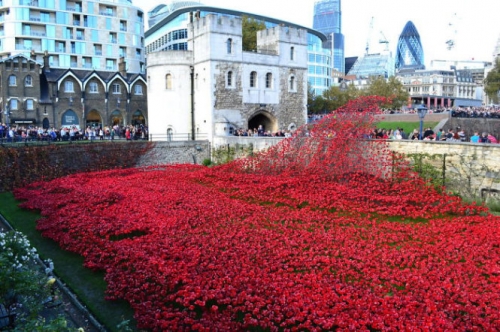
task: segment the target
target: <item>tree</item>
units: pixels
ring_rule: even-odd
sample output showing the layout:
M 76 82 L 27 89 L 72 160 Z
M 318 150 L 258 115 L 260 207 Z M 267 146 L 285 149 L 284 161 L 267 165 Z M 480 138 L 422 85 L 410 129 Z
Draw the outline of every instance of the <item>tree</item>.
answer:
M 317 96 L 314 93 L 313 89 L 309 84 L 308 89 L 308 114 L 319 114 L 323 113 L 328 109 L 326 108 L 325 107 L 325 101 L 324 99 L 321 95 Z
M 242 47 L 243 51 L 257 51 L 257 31 L 266 29 L 265 23 L 261 21 L 257 21 L 256 19 L 243 15 L 242 18 Z
M 485 92 L 489 98 L 495 105 L 500 103 L 499 93 L 500 89 L 500 58 L 497 58 L 495 62 L 495 66 L 488 74 L 485 80 Z
M 347 84 L 348 90 L 342 91 L 339 86 L 331 86 L 328 90 L 324 91 L 322 96 L 324 101 L 324 106 L 329 112 L 343 106 L 351 100 L 358 98 L 361 94 L 359 90 L 352 84 Z
M 391 76 L 388 80 L 382 77 L 374 77 L 370 78 L 369 87 L 365 90 L 364 94 L 385 97 L 391 100 L 391 103 L 385 103 L 381 105 L 382 108 L 393 109 L 398 109 L 402 107 L 408 101 L 409 94 L 406 90 L 403 85 L 395 76 Z

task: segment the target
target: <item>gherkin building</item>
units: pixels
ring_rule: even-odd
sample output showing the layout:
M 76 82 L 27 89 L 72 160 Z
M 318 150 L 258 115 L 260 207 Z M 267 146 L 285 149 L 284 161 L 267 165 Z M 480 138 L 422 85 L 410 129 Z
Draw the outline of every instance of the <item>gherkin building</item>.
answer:
M 408 21 L 403 30 L 398 40 L 396 53 L 395 66 L 397 71 L 410 70 L 425 69 L 424 60 L 424 54 L 419 34 L 414 24 L 410 21 Z

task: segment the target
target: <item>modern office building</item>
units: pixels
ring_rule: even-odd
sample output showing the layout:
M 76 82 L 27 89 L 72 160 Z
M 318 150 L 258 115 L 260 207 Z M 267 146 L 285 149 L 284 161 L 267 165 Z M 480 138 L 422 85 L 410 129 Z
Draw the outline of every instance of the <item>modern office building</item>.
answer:
M 365 79 L 371 77 L 382 77 L 386 79 L 390 77 L 395 75 L 395 71 L 394 58 L 390 52 L 381 52 L 383 53 L 366 54 L 359 57 L 354 64 L 350 69 L 347 75 L 350 76 L 356 77 L 356 79 Z
M 49 63 L 52 68 L 79 68 L 92 70 L 117 71 L 120 58 L 124 58 L 127 65 L 127 71 L 133 73 L 142 73 L 145 68 L 144 41 L 144 16 L 143 11 L 132 5 L 132 0 L 106 0 L 100 1 L 78 0 L 2 0 L 0 4 L 0 58 L 5 58 L 18 54 L 23 54 L 30 58 L 34 55 L 35 61 L 43 63 L 46 50 L 49 55 Z
M 244 16 L 265 23 L 267 28 L 282 26 L 298 29 L 304 29 L 307 33 L 307 50 L 308 56 L 306 60 L 308 68 L 308 81 L 315 94 L 319 95 L 324 91 L 330 88 L 332 84 L 332 69 L 331 50 L 323 47 L 328 40 L 324 34 L 316 30 L 278 19 L 245 12 L 216 7 L 207 6 L 191 1 L 178 1 L 168 5 L 161 5 L 149 12 L 154 14 L 150 22 L 157 22 L 147 30 L 145 34 L 146 55 L 163 50 L 190 50 L 187 41 L 189 37 L 187 27 L 192 18 L 199 19 L 211 14 L 236 18 L 240 18 Z
M 424 53 L 419 34 L 414 24 L 410 21 L 408 21 L 403 30 L 398 40 L 396 52 L 395 67 L 397 71 L 412 70 L 418 70 L 425 69 Z
M 324 48 L 329 49 L 333 52 L 333 67 L 338 71 L 345 73 L 344 36 L 341 31 L 342 27 L 342 21 L 341 0 L 323 0 L 315 2 L 314 7 L 313 28 L 327 36 L 327 40 L 323 45 Z

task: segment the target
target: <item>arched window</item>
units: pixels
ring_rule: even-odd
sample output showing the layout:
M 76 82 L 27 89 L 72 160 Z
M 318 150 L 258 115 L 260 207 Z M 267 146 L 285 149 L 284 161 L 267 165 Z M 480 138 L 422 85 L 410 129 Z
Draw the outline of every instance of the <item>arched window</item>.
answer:
M 167 141 L 172 141 L 173 139 L 173 132 L 172 128 L 168 128 L 167 131 Z
M 64 82 L 64 91 L 67 92 L 74 92 L 74 86 L 73 81 L 68 80 Z
M 11 99 L 9 103 L 10 105 L 10 110 L 18 110 L 18 100 L 16 99 Z
M 295 53 L 294 47 L 291 47 L 290 50 L 290 60 L 292 60 L 293 62 L 294 58 L 294 51 Z
M 141 84 L 136 84 L 134 87 L 134 94 L 137 95 L 143 95 L 143 91 L 142 87 L 143 88 Z
M 10 75 L 9 78 L 9 86 L 17 86 L 17 79 L 15 75 Z
M 228 87 L 232 87 L 233 85 L 233 72 L 231 71 L 230 70 L 227 74 L 227 85 Z
M 25 78 L 25 86 L 27 87 L 31 87 L 33 86 L 32 77 L 29 75 L 28 74 Z
M 98 83 L 96 82 L 90 82 L 89 85 L 89 93 L 99 93 L 98 87 Z
M 227 50 L 227 54 L 231 54 L 232 52 L 232 39 L 230 38 L 228 38 L 226 42 Z
M 34 110 L 34 100 L 32 99 L 27 99 L 25 103 L 26 103 L 26 110 L 30 110 L 30 111 Z
M 253 87 L 257 87 L 257 73 L 254 71 L 253 70 L 250 74 L 250 87 L 255 88 Z
M 272 72 L 271 74 L 270 72 L 266 74 L 266 88 L 272 88 Z
M 292 76 L 290 76 L 289 81 L 289 91 L 295 91 L 295 84 L 296 86 L 295 82 L 295 78 L 292 74 Z
M 171 90 L 172 88 L 172 76 L 171 74 L 167 74 L 165 78 L 166 82 L 166 88 L 167 90 Z

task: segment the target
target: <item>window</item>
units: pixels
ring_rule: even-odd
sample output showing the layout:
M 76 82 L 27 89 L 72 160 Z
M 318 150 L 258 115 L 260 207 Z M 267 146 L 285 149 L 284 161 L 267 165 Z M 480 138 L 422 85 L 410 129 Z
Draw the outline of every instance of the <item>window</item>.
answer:
M 89 85 L 89 93 L 98 93 L 98 84 L 95 82 L 90 82 Z
M 230 70 L 227 74 L 227 85 L 228 87 L 232 87 L 233 81 L 232 83 L 233 79 L 233 72 L 231 71 Z
M 166 77 L 166 88 L 167 90 L 171 90 L 172 88 L 172 76 L 171 74 L 167 74 Z
M 34 103 L 33 99 L 27 99 L 26 102 L 26 110 L 34 110 Z
M 270 89 L 271 87 L 272 89 L 272 73 L 267 73 L 266 76 L 266 88 Z
M 65 93 L 66 92 L 74 92 L 74 85 L 72 81 L 65 81 L 64 86 Z
M 253 70 L 250 74 L 250 87 L 255 88 L 257 85 L 257 73 L 254 71 Z
M 142 95 L 143 93 L 142 85 L 138 84 L 137 83 L 134 87 L 134 91 L 135 95 Z
M 15 75 L 10 75 L 9 78 L 9 86 L 17 86 L 17 79 Z
M 294 58 L 294 47 L 291 47 L 290 50 L 290 60 L 292 60 L 293 62 Z
M 16 99 L 11 99 L 10 102 L 10 110 L 17 110 L 18 108 L 18 100 Z
M 226 44 L 227 48 L 227 54 L 231 54 L 232 52 L 232 40 L 230 37 L 229 40 L 228 38 L 226 42 L 227 46 Z
M 25 77 L 25 86 L 30 87 L 32 87 L 33 86 L 32 77 L 29 75 Z
M 116 83 L 112 85 L 112 93 L 115 94 L 119 94 L 121 93 L 120 84 Z
M 294 76 L 290 76 L 289 81 L 289 90 L 291 91 L 295 91 L 295 78 Z

